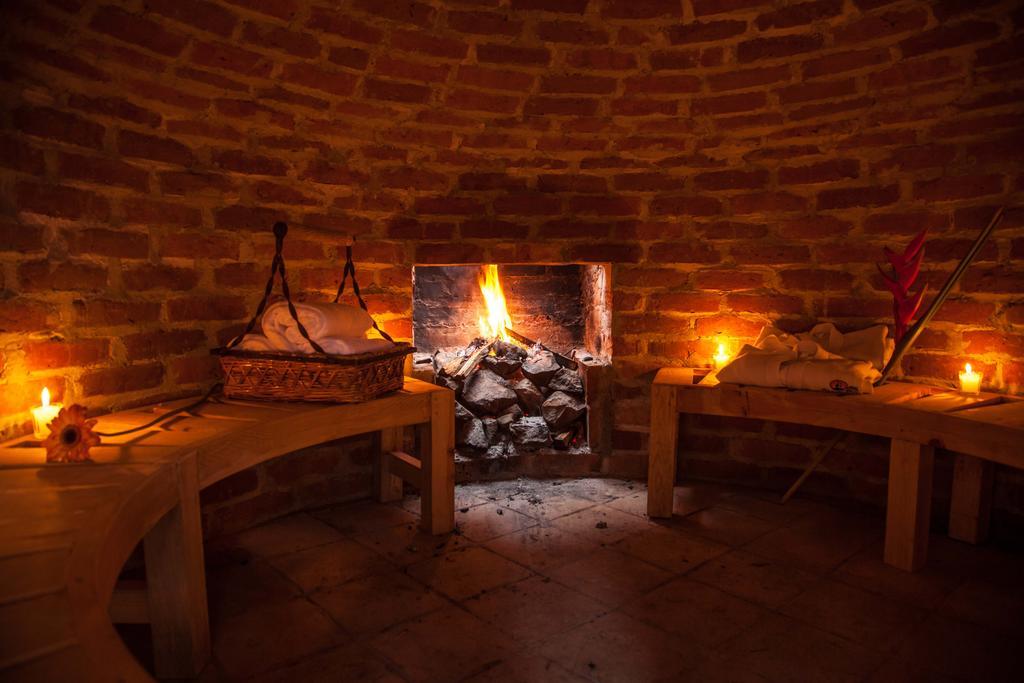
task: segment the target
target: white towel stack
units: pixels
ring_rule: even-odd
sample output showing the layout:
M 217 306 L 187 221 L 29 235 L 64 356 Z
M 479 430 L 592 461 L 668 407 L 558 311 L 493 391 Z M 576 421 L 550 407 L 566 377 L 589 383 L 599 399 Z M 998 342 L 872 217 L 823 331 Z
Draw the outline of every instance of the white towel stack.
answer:
M 370 352 L 392 347 L 393 343 L 379 337 L 370 337 L 373 320 L 366 311 L 358 307 L 331 303 L 295 303 L 299 319 L 312 340 L 316 341 L 329 355 L 350 355 Z M 278 302 L 267 308 L 261 320 L 262 334 L 247 334 L 238 345 L 241 350 L 262 351 L 274 351 L 309 355 L 315 352 L 309 343 L 301 334 L 285 302 Z

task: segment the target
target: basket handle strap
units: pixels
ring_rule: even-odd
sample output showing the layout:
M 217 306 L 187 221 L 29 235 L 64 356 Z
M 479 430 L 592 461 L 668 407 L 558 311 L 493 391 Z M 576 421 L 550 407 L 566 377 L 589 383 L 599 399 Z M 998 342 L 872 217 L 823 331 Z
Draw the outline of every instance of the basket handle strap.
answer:
M 287 281 L 284 257 L 282 252 L 284 240 L 288 230 L 286 223 L 279 221 L 273 227 L 275 238 L 275 254 L 272 261 L 271 272 L 266 285 L 263 297 L 253 317 L 249 322 L 244 332 L 229 342 L 225 348 L 230 349 L 238 345 L 245 336 L 251 333 L 262 316 L 265 310 L 273 289 L 275 276 L 279 271 L 281 277 L 282 291 L 285 297 L 291 316 L 296 323 L 298 330 L 316 352 L 327 355 L 324 349 L 315 341 L 311 339 L 306 329 L 299 319 L 297 311 L 291 299 L 289 287 Z
M 346 245 L 346 261 L 343 273 L 343 277 L 338 289 L 334 302 L 339 303 L 344 292 L 347 279 L 351 273 L 352 288 L 355 295 L 360 306 L 363 310 L 368 312 L 367 306 L 361 295 L 358 283 L 356 277 L 351 245 Z M 390 342 L 394 342 L 393 338 L 379 327 L 376 321 L 371 317 L 372 327 L 385 339 Z

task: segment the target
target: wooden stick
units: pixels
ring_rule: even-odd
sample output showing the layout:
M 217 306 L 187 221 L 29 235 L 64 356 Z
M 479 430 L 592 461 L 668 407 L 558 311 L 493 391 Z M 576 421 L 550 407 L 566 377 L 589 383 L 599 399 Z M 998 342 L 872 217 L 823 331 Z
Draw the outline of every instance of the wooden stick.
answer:
M 569 358 L 522 334 L 510 328 L 506 327 L 506 331 L 511 338 L 523 345 L 528 347 L 537 346 L 552 353 L 557 363 L 562 367 L 577 370 L 578 364 L 576 361 Z
M 823 446 L 808 465 L 800 476 L 783 496 L 780 503 L 785 504 L 792 497 L 816 468 L 841 440 L 845 438 L 848 432 L 841 432 Z
M 967 253 L 954 270 L 935 297 L 927 310 L 901 339 L 890 359 L 883 370 L 879 379 L 875 383 L 875 387 L 883 384 L 891 373 L 902 357 L 906 353 L 946 299 L 953 287 L 960 279 L 981 248 L 1002 218 L 1005 207 L 999 207 L 988 224 L 975 241 Z
M 493 339 L 476 349 L 465 361 L 452 377 L 456 379 L 461 379 L 466 377 L 473 372 L 480 362 L 488 355 L 496 340 Z

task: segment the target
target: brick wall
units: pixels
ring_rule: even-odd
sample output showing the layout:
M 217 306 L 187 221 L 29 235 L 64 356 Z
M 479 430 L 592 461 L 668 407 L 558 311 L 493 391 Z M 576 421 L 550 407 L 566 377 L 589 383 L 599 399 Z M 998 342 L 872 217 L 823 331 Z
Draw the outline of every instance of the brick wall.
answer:
M 328 291 L 336 284 L 339 243 L 353 234 L 371 309 L 399 337 L 409 337 L 412 263 L 612 261 L 618 467 L 636 470 L 646 441 L 648 383 L 653 369 L 664 364 L 705 364 L 719 334 L 736 346 L 770 320 L 796 330 L 824 318 L 850 328 L 889 318 L 890 302 L 873 265 L 883 244 L 900 245 L 924 225 L 931 229 L 923 280 L 935 290 L 997 204 L 1021 203 L 1024 138 L 1024 9 L 1018 1 L 919 0 L 444 0 L 13 0 L 3 4 L 0 143 L 0 431 L 21 430 L 43 383 L 64 399 L 103 409 L 200 390 L 217 375 L 206 350 L 235 331 L 258 297 L 272 245 L 268 227 L 280 217 L 311 226 L 292 235 L 287 252 L 294 288 Z M 988 386 L 1018 392 L 1024 384 L 1024 218 L 1012 211 L 905 364 L 910 375 L 948 382 L 966 358 L 984 370 Z M 724 424 L 696 430 L 706 456 L 697 471 L 772 483 L 775 471 L 799 467 L 820 435 L 772 425 Z M 855 493 L 884 479 L 884 469 L 869 457 L 848 457 L 828 464 L 825 476 Z M 1023 487 L 1004 472 L 1000 505 L 1024 510 Z

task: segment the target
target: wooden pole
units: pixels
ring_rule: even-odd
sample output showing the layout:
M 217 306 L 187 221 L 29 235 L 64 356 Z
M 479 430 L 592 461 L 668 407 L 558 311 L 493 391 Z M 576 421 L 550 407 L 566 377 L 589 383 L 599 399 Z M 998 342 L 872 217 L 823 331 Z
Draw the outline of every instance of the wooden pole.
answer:
M 573 369 L 579 368 L 577 362 L 532 339 L 510 328 L 506 327 L 506 331 L 511 338 L 523 345 L 528 347 L 539 346 L 553 354 L 557 363 L 562 367 Z
M 818 452 L 801 475 L 787 491 L 780 500 L 783 505 L 794 495 L 814 470 L 834 448 L 848 433 L 844 432 L 834 437 L 820 448 Z

